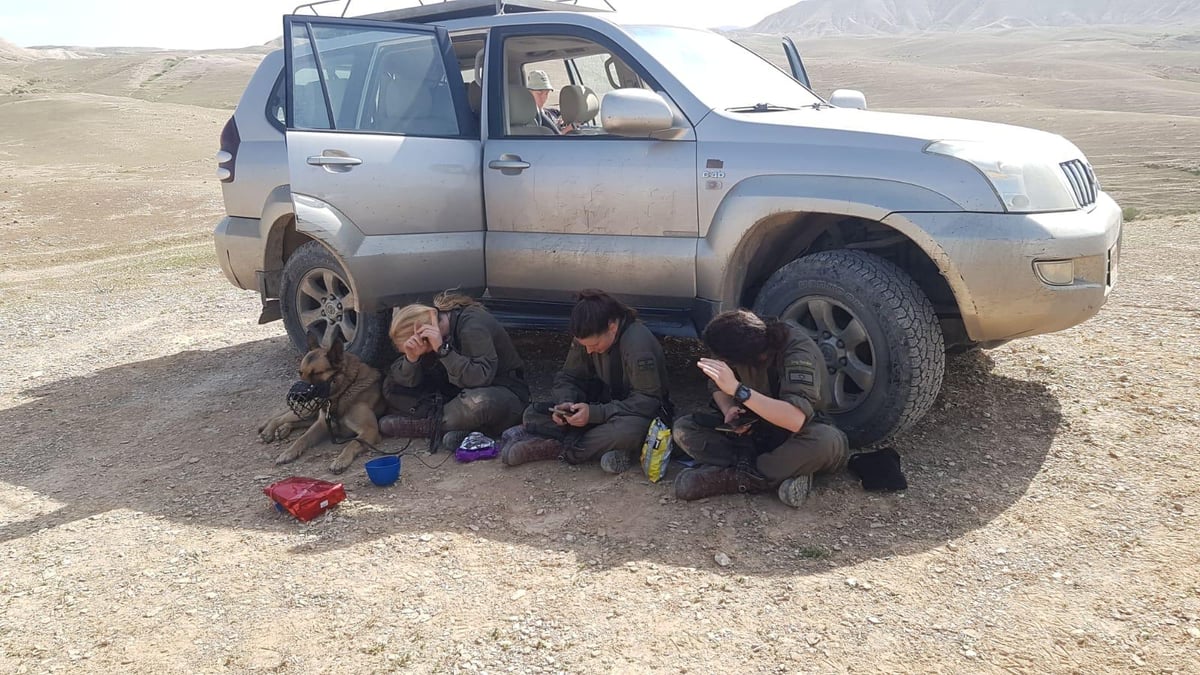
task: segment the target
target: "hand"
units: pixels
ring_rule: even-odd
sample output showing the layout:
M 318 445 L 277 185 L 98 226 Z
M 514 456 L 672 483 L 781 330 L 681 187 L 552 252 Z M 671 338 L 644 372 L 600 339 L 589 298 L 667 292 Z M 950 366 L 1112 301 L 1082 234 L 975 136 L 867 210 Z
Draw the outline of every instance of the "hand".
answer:
M 566 426 L 570 415 L 572 403 L 561 403 L 551 408 L 552 421 L 559 426 Z
M 570 425 L 576 427 L 583 427 L 588 425 L 590 417 L 590 405 L 586 403 L 576 403 L 571 405 L 570 410 L 570 416 L 566 418 L 566 422 Z
M 704 358 L 699 360 L 697 364 L 704 374 L 714 382 L 720 391 L 732 397 L 736 391 L 739 384 L 737 377 L 733 371 L 727 364 L 720 360 Z
M 440 331 L 436 326 L 430 325 L 424 325 L 417 330 L 415 334 L 428 343 L 432 351 L 437 352 L 441 347 L 444 341 Z
M 401 348 L 406 358 L 409 362 L 415 363 L 426 353 L 430 351 L 429 344 L 417 333 L 404 342 Z
M 745 409 L 736 405 L 731 407 L 725 412 L 724 418 L 725 424 L 731 424 L 736 421 L 739 417 L 747 412 Z

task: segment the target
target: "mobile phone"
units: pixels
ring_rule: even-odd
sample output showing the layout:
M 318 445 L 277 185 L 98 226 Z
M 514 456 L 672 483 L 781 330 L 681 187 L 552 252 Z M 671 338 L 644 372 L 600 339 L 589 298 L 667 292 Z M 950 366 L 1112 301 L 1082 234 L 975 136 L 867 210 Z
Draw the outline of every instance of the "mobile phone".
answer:
M 752 426 L 760 419 L 757 417 L 740 416 L 732 422 L 727 424 L 723 423 L 714 428 L 719 432 L 733 433 L 740 427 L 748 425 Z

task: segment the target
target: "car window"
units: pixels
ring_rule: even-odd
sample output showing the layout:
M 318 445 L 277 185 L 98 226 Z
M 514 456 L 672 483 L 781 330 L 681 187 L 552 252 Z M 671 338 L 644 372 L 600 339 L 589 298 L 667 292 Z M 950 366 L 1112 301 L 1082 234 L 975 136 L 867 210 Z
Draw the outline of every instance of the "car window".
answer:
M 623 60 L 598 43 L 574 36 L 559 35 L 514 36 L 505 41 L 505 81 L 504 85 L 506 132 L 508 136 L 600 137 L 608 136 L 602 126 L 599 115 L 603 97 L 616 89 L 645 87 L 642 80 Z
M 353 130 L 424 136 L 458 136 L 460 130 L 443 59 L 435 36 L 425 33 L 410 33 L 399 30 L 367 30 L 355 27 L 338 27 L 312 24 L 317 60 L 305 33 L 301 31 L 293 36 L 292 91 L 294 128 Z M 317 72 L 318 62 L 325 79 L 323 83 Z

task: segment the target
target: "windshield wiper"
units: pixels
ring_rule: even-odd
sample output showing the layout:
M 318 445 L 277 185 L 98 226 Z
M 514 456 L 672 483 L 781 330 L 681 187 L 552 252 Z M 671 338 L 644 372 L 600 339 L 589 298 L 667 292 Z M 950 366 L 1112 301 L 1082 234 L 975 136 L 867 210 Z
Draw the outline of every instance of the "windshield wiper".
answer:
M 798 108 L 782 106 L 769 103 L 758 103 L 752 106 L 744 106 L 727 108 L 725 111 L 739 113 L 760 113 L 797 110 Z

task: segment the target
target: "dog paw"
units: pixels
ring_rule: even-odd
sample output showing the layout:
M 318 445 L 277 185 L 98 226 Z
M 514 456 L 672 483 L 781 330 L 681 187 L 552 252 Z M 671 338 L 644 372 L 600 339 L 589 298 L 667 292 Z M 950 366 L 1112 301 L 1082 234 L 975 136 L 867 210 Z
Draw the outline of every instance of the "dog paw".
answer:
M 287 464 L 294 461 L 299 458 L 302 450 L 292 447 L 282 453 L 276 458 L 275 463 L 277 465 Z
M 353 458 L 345 459 L 341 457 L 337 457 L 330 466 L 330 471 L 335 474 L 340 474 L 346 470 L 353 462 Z

